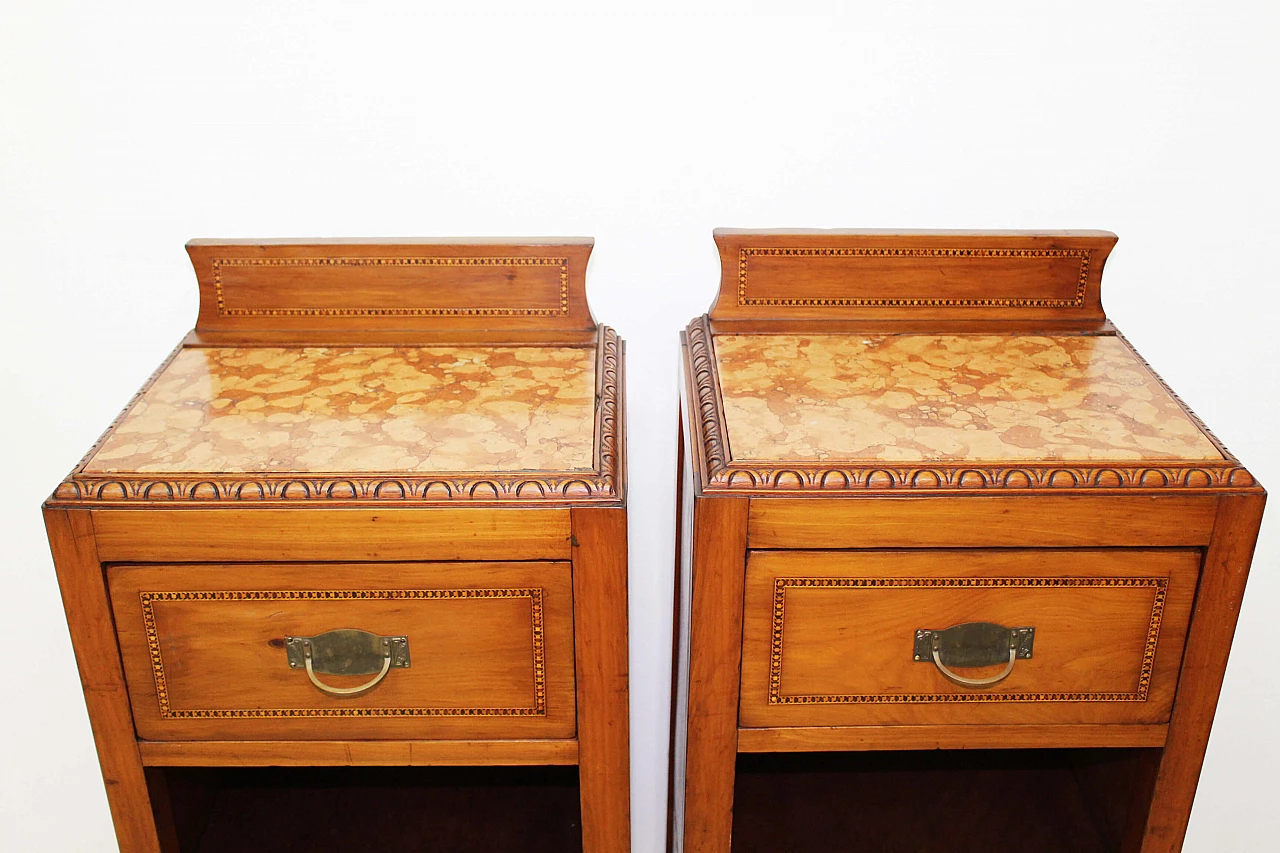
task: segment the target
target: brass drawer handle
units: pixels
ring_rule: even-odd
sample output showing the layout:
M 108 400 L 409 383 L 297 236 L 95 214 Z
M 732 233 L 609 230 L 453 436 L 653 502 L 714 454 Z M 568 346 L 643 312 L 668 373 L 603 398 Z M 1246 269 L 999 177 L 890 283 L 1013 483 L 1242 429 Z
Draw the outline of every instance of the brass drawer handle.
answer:
M 1010 628 L 989 622 L 973 622 L 960 624 L 944 630 L 920 629 L 915 632 L 913 658 L 917 662 L 932 662 L 947 679 L 958 685 L 969 688 L 984 688 L 1000 683 L 1010 675 L 1018 659 L 1030 659 L 1033 655 L 1034 627 Z M 981 667 L 997 665 L 1007 660 L 1007 666 L 1000 674 L 987 678 L 970 678 L 954 672 L 951 667 Z
M 391 668 L 410 668 L 408 637 L 386 637 L 355 629 L 338 629 L 311 637 L 285 637 L 285 644 L 290 668 L 303 667 L 313 685 L 326 694 L 337 697 L 354 697 L 370 691 L 386 677 Z M 324 674 L 349 675 L 376 674 L 370 681 L 356 687 L 342 688 L 325 684 L 317 677 L 316 672 Z

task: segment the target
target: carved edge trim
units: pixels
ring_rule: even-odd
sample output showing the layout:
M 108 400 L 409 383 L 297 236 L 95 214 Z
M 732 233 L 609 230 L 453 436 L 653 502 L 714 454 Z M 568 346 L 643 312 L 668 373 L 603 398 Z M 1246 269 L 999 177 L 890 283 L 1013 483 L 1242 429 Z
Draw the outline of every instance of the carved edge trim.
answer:
M 595 430 L 596 438 L 595 464 L 602 483 L 606 483 L 608 497 L 622 498 L 624 478 L 623 466 L 625 455 L 625 411 L 621 392 L 623 369 L 621 338 L 613 328 L 601 325 L 599 329 L 597 340 L 596 382 L 597 390 Z
M 691 322 L 686 331 L 689 355 L 691 379 L 696 399 L 692 402 L 696 405 L 698 416 L 696 420 L 702 439 L 704 461 L 706 468 L 704 482 L 710 484 L 714 478 L 727 469 L 729 461 L 729 450 L 727 442 L 727 427 L 724 421 L 717 365 L 713 347 L 713 339 L 708 318 L 704 315 Z
M 1021 491 L 1122 490 L 1126 491 L 1160 489 L 1201 490 L 1247 489 L 1258 485 L 1246 469 L 1234 464 L 1217 465 L 1198 463 L 1159 465 L 1091 465 L 1039 467 L 1015 464 L 993 465 L 942 465 L 913 468 L 886 465 L 862 467 L 783 463 L 767 467 L 740 463 L 714 472 L 705 479 L 704 493 L 741 494 L 764 492 L 771 494 L 834 494 L 852 492 L 970 492 L 996 489 Z
M 406 475 L 394 472 L 353 475 L 340 473 L 278 474 L 243 473 L 232 476 L 214 473 L 85 476 L 82 470 L 110 434 L 184 347 L 178 346 L 144 384 L 66 479 L 59 485 L 48 502 L 50 506 L 132 506 L 137 504 L 203 506 L 238 504 L 295 506 L 300 504 L 353 505 L 493 503 L 615 503 L 623 498 L 621 339 L 612 328 L 601 326 L 597 340 L 597 393 L 595 470 L 539 472 L 525 476 L 490 472 L 452 472 L 434 475 Z
M 822 494 L 898 492 L 971 492 L 995 489 L 1023 491 L 1205 489 L 1219 490 L 1257 488 L 1257 482 L 1121 335 L 1116 333 L 1162 386 L 1224 455 L 1220 463 L 1213 460 L 1119 465 L 1105 462 L 1064 465 L 1027 464 L 1018 462 L 979 464 L 966 463 L 905 466 L 871 462 L 864 464 L 785 461 L 766 463 L 732 461 L 723 411 L 712 334 L 706 316 L 695 319 L 686 330 L 691 380 L 699 416 L 696 422 L 703 458 L 703 494 Z
M 738 306 L 838 307 L 938 307 L 971 308 L 1003 307 L 1024 308 L 1079 308 L 1084 306 L 1091 262 L 1091 249 L 881 248 L 855 247 L 844 248 L 827 247 L 777 247 L 761 248 L 747 247 L 739 250 Z M 789 256 L 804 257 L 827 256 L 882 257 L 1063 258 L 1077 258 L 1081 263 L 1074 299 L 993 298 L 967 299 L 899 298 L 753 298 L 747 296 L 748 269 L 750 256 Z
M 1148 698 L 1169 582 L 1168 578 L 1023 578 L 775 578 L 770 658 L 769 705 L 846 704 L 902 704 L 1020 702 L 1113 702 L 1144 701 Z M 863 694 L 782 695 L 780 685 L 784 633 L 785 591 L 793 587 L 805 588 L 870 589 L 899 588 L 1076 588 L 1081 587 L 1154 588 L 1154 597 L 1137 690 L 1131 693 L 1109 692 L 1056 692 Z
M 216 258 L 212 260 L 212 275 L 218 316 L 227 317 L 325 316 L 336 317 L 379 316 L 552 316 L 569 314 L 569 258 L 513 257 L 466 257 L 462 258 L 424 257 L 392 258 L 334 257 L 327 258 Z M 558 266 L 560 275 L 559 308 L 354 308 L 228 308 L 225 303 L 221 268 L 227 266 Z
M 546 683 L 544 614 L 542 588 L 511 588 L 507 589 L 478 589 L 273 591 L 140 592 L 144 626 L 161 719 L 246 719 L 334 717 L 409 717 L 546 716 Z M 173 709 L 168 689 L 154 612 L 154 602 L 161 601 L 399 600 L 498 599 L 529 598 L 531 602 L 532 653 L 534 669 L 534 705 L 530 708 L 343 708 L 299 709 Z

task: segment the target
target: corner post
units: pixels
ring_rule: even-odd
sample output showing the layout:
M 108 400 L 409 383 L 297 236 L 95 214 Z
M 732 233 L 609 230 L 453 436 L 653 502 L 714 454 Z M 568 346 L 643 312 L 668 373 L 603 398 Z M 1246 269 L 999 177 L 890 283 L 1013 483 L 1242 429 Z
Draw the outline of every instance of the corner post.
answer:
M 749 500 L 745 498 L 694 497 L 692 540 L 692 592 L 690 606 L 688 712 L 682 853 L 729 853 L 731 841 L 736 760 L 747 528 Z
M 627 545 L 627 519 L 625 507 L 574 507 L 572 511 L 572 558 L 577 686 L 579 761 L 583 853 L 616 853 L 630 849 Z
M 86 510 L 59 510 L 45 507 L 43 513 L 101 769 L 119 846 L 125 853 L 163 853 L 150 801 L 146 779 L 136 740 L 130 703 L 119 656 L 116 633 L 103 571 L 97 552 L 91 515 Z
M 1227 495 L 1220 499 L 1211 540 L 1205 556 L 1179 680 L 1178 691 L 1156 777 L 1151 808 L 1141 838 L 1141 847 L 1129 842 L 1124 850 L 1140 849 L 1142 853 L 1177 853 L 1182 847 L 1212 725 L 1265 504 L 1265 494 Z

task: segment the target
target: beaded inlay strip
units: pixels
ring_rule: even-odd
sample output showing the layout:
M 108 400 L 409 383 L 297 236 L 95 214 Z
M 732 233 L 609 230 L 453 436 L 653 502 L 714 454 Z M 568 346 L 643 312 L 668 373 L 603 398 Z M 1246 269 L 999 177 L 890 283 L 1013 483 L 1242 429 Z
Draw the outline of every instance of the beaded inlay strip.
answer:
M 432 257 L 402 258 L 247 258 L 213 259 L 212 270 L 218 316 L 337 316 L 344 317 L 367 316 L 545 316 L 567 315 L 569 311 L 568 258 L 516 257 L 470 257 L 454 258 Z M 277 308 L 228 308 L 225 303 L 222 276 L 222 266 L 559 266 L 560 279 L 559 308 Z
M 546 716 L 546 682 L 544 612 L 542 588 L 506 588 L 501 589 L 346 590 L 250 591 L 177 591 L 140 593 L 145 631 L 159 705 L 160 715 L 162 719 L 233 719 L 331 717 Z M 169 695 L 154 612 L 154 603 L 172 601 L 288 601 L 501 599 L 528 598 L 531 604 L 531 619 L 534 685 L 534 704 L 527 708 L 372 708 L 272 709 L 174 709 Z
M 1089 272 L 1091 251 L 1087 249 L 977 249 L 943 248 L 744 248 L 739 251 L 738 305 L 745 306 L 843 307 L 951 307 L 1078 308 L 1084 306 Z M 751 256 L 918 258 L 1071 258 L 1079 260 L 1080 266 L 1076 294 L 1073 299 L 1022 298 L 990 298 L 968 299 L 934 298 L 757 298 L 747 296 L 749 260 Z
M 890 704 L 1081 701 L 1086 702 L 1147 701 L 1168 587 L 1168 578 L 1099 578 L 1067 577 L 1063 578 L 775 578 L 773 607 L 769 689 L 769 704 Z M 794 588 L 857 589 L 902 588 L 1153 588 L 1154 597 L 1138 687 L 1135 692 L 978 692 L 878 694 L 783 695 L 780 688 L 786 589 Z

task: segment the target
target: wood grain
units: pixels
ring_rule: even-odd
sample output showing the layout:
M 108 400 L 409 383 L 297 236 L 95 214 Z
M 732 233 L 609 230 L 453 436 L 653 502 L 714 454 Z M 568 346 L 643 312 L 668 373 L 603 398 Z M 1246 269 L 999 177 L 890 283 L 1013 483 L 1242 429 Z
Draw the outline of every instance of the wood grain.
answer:
M 1178 496 L 1039 496 L 1032 498 L 1007 496 L 916 498 L 889 498 L 871 501 L 812 498 L 782 498 L 751 500 L 748 538 L 751 549 L 943 547 L 1158 547 L 1201 546 L 1209 543 L 1219 498 L 1210 495 Z
M 368 565 L 345 564 L 114 566 L 108 573 L 138 735 L 149 740 L 342 740 L 349 739 L 573 737 L 575 730 L 573 627 L 570 566 L 566 563 L 382 564 L 372 573 Z M 304 672 L 287 666 L 285 636 L 312 636 L 340 628 L 357 628 L 383 636 L 408 636 L 412 667 L 392 669 L 378 688 L 357 697 L 331 697 L 312 685 Z M 321 679 L 340 688 L 368 682 L 368 676 L 325 676 Z
M 961 319 L 1033 322 L 1040 319 L 1072 320 L 1089 329 L 1104 319 L 1099 292 L 1103 266 L 1117 238 L 1109 232 L 993 232 L 757 231 L 718 229 L 713 233 L 720 252 L 722 271 L 720 293 L 709 315 L 715 321 L 792 319 L 843 320 Z
M 88 512 L 44 509 L 44 518 L 95 742 L 117 838 L 121 849 L 130 853 L 162 853 L 156 822 L 148 802 L 148 788 L 135 738 L 129 695 L 117 648 L 110 603 L 100 561 L 94 545 L 94 527 Z
M 685 799 L 682 833 L 684 853 L 728 853 L 733 815 L 733 784 L 737 745 L 737 702 L 742 652 L 742 615 L 748 506 L 744 499 L 695 499 L 693 529 L 692 580 L 687 744 L 685 766 Z
M 1151 811 L 1142 834 L 1141 853 L 1176 853 L 1181 849 L 1214 717 L 1265 504 L 1265 496 L 1227 496 L 1220 504 L 1212 541 L 1207 552 L 1188 637 L 1187 652 L 1182 663 L 1179 689 L 1170 722 L 1169 743 L 1161 758 L 1151 802 Z
M 425 332 L 436 330 L 467 331 L 517 330 L 547 332 L 594 329 L 585 294 L 585 270 L 593 242 L 586 237 L 541 240 L 295 241 L 193 241 L 186 245 L 201 288 L 197 332 L 389 330 Z
M 1084 724 L 1076 725 L 1034 724 L 1003 725 L 944 725 L 875 725 L 871 726 L 740 728 L 738 734 L 738 751 L 743 753 L 855 751 L 1076 748 L 1109 747 L 1157 747 L 1165 745 L 1167 725 L 1147 725 Z
M 629 850 L 630 838 L 628 651 L 627 517 L 625 508 L 579 508 L 572 509 L 573 535 L 574 632 L 577 662 L 578 730 L 583 849 L 585 853 Z
M 823 725 L 1163 723 L 1169 716 L 1199 564 L 1196 550 L 1009 550 L 860 552 L 750 552 L 744 605 L 741 725 L 752 727 Z M 996 685 L 977 691 L 950 683 L 931 662 L 912 660 L 912 641 L 916 629 L 941 629 L 968 622 L 992 622 L 1007 626 L 1035 626 L 1035 656 L 1017 662 L 1010 677 Z M 1005 666 L 964 670 L 969 677 L 994 676 Z
M 160 510 L 99 510 L 92 513 L 103 561 L 161 562 L 313 560 L 380 561 L 413 560 L 562 560 L 570 558 L 570 520 L 568 508 L 527 509 L 519 508 L 483 509 L 443 508 L 367 510 L 361 509 L 327 509 L 295 510 L 237 508 L 211 512 L 192 509 Z
M 687 742 L 687 670 L 686 645 L 687 627 L 683 621 L 687 613 L 685 588 L 690 586 L 687 575 L 688 535 L 687 530 L 692 520 L 692 466 L 687 454 L 688 435 L 685 424 L 684 400 L 681 394 L 681 401 L 677 408 L 675 525 L 673 576 L 670 700 L 668 724 L 668 770 L 666 836 L 666 850 L 673 850 L 676 842 L 677 811 L 683 813 L 686 770 L 684 761 Z
M 231 767 L 236 766 L 461 766 L 572 765 L 578 763 L 578 745 L 576 739 L 558 740 L 468 740 L 248 741 L 139 741 L 138 748 L 145 766 Z

